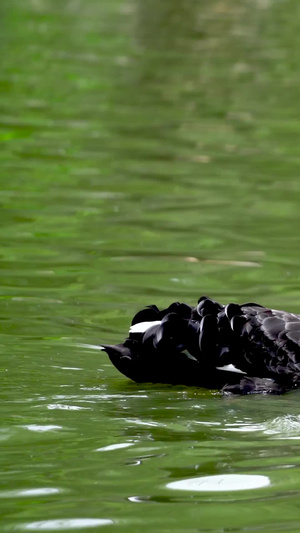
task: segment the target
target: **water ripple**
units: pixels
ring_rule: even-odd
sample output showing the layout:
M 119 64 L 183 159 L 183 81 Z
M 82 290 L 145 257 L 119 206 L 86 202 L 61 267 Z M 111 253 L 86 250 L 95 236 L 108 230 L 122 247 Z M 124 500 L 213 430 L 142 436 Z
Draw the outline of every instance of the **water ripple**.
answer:
M 244 421 L 233 423 L 228 423 L 222 428 L 217 428 L 221 431 L 236 432 L 250 432 L 261 432 L 266 435 L 274 436 L 278 439 L 300 439 L 300 417 L 297 415 L 289 415 L 280 416 L 268 421 L 261 423 L 249 423 Z

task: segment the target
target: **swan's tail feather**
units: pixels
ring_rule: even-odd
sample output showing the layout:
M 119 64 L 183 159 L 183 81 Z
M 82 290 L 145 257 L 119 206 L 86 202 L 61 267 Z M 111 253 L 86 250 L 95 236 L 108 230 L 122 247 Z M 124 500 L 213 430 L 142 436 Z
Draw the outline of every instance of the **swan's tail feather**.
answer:
M 290 388 L 283 384 L 281 384 L 270 378 L 244 377 L 239 382 L 232 384 L 226 384 L 222 389 L 223 394 L 237 394 L 241 395 L 256 394 L 273 394 L 278 395 L 288 391 Z

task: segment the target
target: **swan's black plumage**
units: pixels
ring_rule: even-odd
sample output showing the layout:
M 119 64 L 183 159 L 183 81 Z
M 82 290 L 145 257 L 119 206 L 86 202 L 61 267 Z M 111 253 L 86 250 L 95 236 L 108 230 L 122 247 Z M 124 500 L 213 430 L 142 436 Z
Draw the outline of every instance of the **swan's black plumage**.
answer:
M 103 346 L 114 366 L 127 377 L 137 382 L 149 382 L 191 385 L 222 390 L 228 392 L 243 394 L 261 392 L 279 394 L 300 386 L 300 315 L 272 309 L 253 303 L 223 305 L 204 296 L 199 299 L 196 308 L 176 301 L 166 309 L 160 311 L 155 305 L 151 305 L 137 313 L 133 319 L 131 331 L 123 344 Z

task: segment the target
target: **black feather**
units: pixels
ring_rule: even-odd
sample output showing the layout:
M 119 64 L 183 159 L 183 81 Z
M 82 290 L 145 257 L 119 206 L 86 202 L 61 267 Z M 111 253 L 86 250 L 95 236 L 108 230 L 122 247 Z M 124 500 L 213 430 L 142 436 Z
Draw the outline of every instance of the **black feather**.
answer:
M 255 303 L 237 304 L 231 303 L 225 306 L 202 295 L 195 308 L 184 303 L 176 302 L 161 311 L 153 304 L 135 314 L 132 325 L 142 322 L 157 322 L 142 333 L 131 333 L 124 343 L 115 346 L 107 345 L 103 347 L 118 370 L 128 377 L 138 382 L 150 382 L 177 383 L 222 389 L 226 392 L 235 392 L 240 394 L 265 392 L 277 394 L 300 386 L 300 315 L 267 308 Z M 246 373 L 246 377 L 233 372 L 218 370 L 229 363 Z

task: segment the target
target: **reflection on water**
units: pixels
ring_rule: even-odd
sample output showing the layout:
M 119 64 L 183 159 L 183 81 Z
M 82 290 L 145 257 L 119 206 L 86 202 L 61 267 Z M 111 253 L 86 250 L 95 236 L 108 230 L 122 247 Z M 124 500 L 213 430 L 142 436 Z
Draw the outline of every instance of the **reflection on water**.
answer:
M 45 487 L 43 488 L 39 488 L 24 490 L 6 491 L 0 492 L 0 498 L 11 498 L 22 497 L 43 496 L 52 495 L 61 492 L 61 490 L 57 488 L 49 488 Z
M 114 521 L 107 519 L 87 519 L 85 518 L 81 519 L 68 519 L 48 520 L 37 522 L 33 522 L 27 524 L 21 529 L 31 531 L 58 531 L 79 529 L 83 530 L 83 528 L 93 528 L 103 526 L 112 525 Z
M 260 475 L 244 475 L 228 474 L 226 475 L 206 476 L 197 478 L 187 479 L 180 481 L 170 483 L 166 486 L 171 489 L 189 491 L 213 492 L 234 491 L 255 489 L 268 486 L 271 483 L 268 477 Z
M 164 307 L 174 300 L 195 302 L 202 293 L 223 301 L 255 301 L 300 313 L 299 264 L 299 88 L 298 57 L 300 21 L 297 2 L 268 0 L 242 1 L 146 0 L 110 1 L 3 0 L 1 4 L 0 129 L 1 193 L 0 197 L 1 341 L 1 530 L 81 530 L 116 525 L 124 531 L 219 531 L 299 531 L 299 391 L 282 397 L 224 398 L 217 391 L 147 384 L 135 385 L 116 372 L 99 345 L 121 341 L 127 333 L 132 315 L 143 305 L 155 303 Z M 205 491 L 183 489 L 182 483 L 206 487 Z M 219 480 L 225 491 L 209 493 Z
M 113 444 L 100 448 L 94 451 L 112 451 L 117 449 L 126 448 L 133 445 L 135 443 L 120 443 L 118 444 Z

